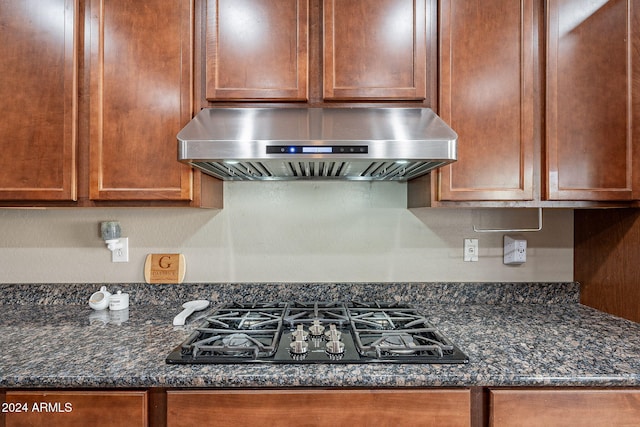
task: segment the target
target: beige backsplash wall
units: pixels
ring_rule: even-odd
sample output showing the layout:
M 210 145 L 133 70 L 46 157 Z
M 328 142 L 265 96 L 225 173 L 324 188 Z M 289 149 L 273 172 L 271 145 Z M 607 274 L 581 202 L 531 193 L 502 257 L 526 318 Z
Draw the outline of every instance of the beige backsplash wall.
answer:
M 569 210 L 544 210 L 544 231 L 524 234 L 528 242 L 527 264 L 507 267 L 502 262 L 502 233 L 475 233 L 472 227 L 529 227 L 537 224 L 537 210 L 406 209 L 406 185 L 398 183 L 324 182 L 260 182 L 225 183 L 225 209 L 219 210 L 128 208 L 31 210 L 0 209 L 0 283 L 59 283 L 80 282 L 107 283 L 142 282 L 144 258 L 150 253 L 184 253 L 187 261 L 186 282 L 330 282 L 334 281 L 379 282 L 422 281 L 573 281 L 573 213 Z M 99 236 L 99 223 L 105 220 L 119 220 L 125 237 L 130 239 L 130 263 L 110 263 L 110 253 Z M 463 238 L 479 238 L 479 262 L 462 262 Z

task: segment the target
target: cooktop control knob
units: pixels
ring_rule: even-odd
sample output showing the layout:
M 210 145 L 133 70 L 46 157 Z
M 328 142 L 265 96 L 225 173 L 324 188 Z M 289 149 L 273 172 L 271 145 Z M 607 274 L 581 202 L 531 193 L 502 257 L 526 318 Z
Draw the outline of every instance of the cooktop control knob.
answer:
M 336 329 L 336 325 L 334 324 L 330 324 L 329 329 L 329 331 L 325 332 L 325 336 L 328 342 L 329 341 L 340 341 L 341 337 L 341 332 Z
M 306 354 L 308 351 L 309 346 L 307 342 L 300 340 L 295 340 L 297 341 L 293 341 L 290 345 L 290 350 L 292 354 L 298 355 L 302 354 Z
M 340 354 L 344 353 L 345 349 L 345 346 L 343 342 L 339 341 L 328 341 L 326 345 L 326 349 L 327 353 L 332 354 Z
M 300 323 L 297 327 L 296 331 L 295 331 L 291 334 L 292 338 L 292 340 L 297 341 L 306 341 L 308 337 L 308 333 L 303 329 L 303 325 Z
M 310 332 L 312 336 L 322 336 L 323 332 L 324 332 L 325 328 L 321 323 L 319 320 L 313 320 L 312 324 L 309 328 L 309 332 Z

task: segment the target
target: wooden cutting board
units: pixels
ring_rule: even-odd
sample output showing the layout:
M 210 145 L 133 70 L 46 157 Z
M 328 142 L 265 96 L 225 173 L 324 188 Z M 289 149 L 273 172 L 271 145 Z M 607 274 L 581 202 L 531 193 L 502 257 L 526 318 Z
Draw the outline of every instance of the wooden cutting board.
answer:
M 144 269 L 144 275 L 146 283 L 153 284 L 178 284 L 183 282 L 185 276 L 186 266 L 185 258 L 183 254 L 148 254 L 146 258 Z

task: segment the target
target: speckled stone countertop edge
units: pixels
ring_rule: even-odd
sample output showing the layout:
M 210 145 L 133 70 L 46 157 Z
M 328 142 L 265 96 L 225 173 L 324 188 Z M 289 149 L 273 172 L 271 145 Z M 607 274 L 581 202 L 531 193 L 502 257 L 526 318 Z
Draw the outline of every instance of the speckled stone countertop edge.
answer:
M 210 389 L 267 389 L 348 388 L 387 389 L 410 388 L 469 388 L 478 387 L 501 388 L 628 388 L 640 389 L 640 377 L 635 375 L 627 378 L 612 376 L 585 378 L 564 378 L 530 377 L 498 379 L 480 378 L 450 378 L 434 376 L 428 377 L 418 376 L 414 377 L 398 374 L 395 380 L 383 381 L 375 379 L 356 381 L 347 376 L 343 378 L 335 378 L 329 381 L 320 379 L 304 379 L 294 382 L 284 381 L 275 378 L 247 377 L 239 380 L 225 379 L 218 381 L 209 376 L 195 376 L 188 378 L 138 377 L 123 378 L 67 377 L 46 377 L 36 376 L 32 377 L 2 378 L 0 382 L 0 389 L 50 389 L 54 388 L 95 389 Z
M 406 303 L 422 302 L 432 304 L 549 304 L 578 303 L 580 299 L 580 285 L 576 282 L 451 282 L 337 283 L 270 283 L 196 283 L 174 284 L 121 283 L 105 284 L 70 283 L 60 284 L 0 284 L 0 291 L 3 295 L 0 305 L 41 304 L 49 305 L 86 304 L 92 293 L 98 291 L 103 285 L 111 294 L 120 291 L 128 293 L 132 304 L 166 305 L 197 299 L 206 299 L 216 303 L 259 301 L 353 301 L 392 301 Z

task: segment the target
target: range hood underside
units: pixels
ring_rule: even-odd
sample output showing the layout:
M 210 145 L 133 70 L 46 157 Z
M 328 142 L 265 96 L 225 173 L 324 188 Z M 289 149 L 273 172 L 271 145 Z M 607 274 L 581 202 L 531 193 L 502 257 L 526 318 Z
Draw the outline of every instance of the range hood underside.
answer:
M 406 162 L 384 161 L 354 160 L 350 159 L 345 161 L 327 160 L 312 161 L 304 160 L 278 160 L 277 159 L 241 162 L 209 161 L 191 162 L 190 164 L 208 174 L 220 179 L 234 181 L 260 180 L 264 181 L 275 180 L 333 180 L 378 181 L 407 181 L 423 175 L 436 168 L 446 165 L 452 161 L 420 161 Z

